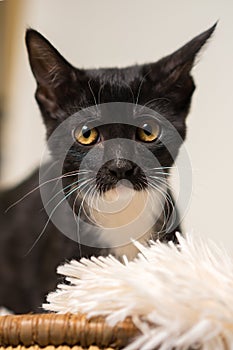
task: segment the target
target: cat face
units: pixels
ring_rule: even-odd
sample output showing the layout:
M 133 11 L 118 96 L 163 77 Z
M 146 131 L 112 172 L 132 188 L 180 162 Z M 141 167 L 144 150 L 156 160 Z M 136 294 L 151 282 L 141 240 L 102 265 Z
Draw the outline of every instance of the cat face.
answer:
M 27 30 L 26 41 L 31 67 L 37 82 L 36 99 L 39 105 L 47 130 L 48 138 L 60 124 L 71 115 L 90 106 L 116 102 L 129 103 L 147 107 L 166 118 L 171 125 L 175 128 L 183 141 L 186 133 L 185 119 L 188 113 L 192 96 L 195 86 L 190 74 L 196 55 L 214 31 L 215 25 L 189 42 L 179 50 L 155 63 L 140 65 L 124 68 L 90 69 L 76 69 L 63 58 L 58 52 L 41 34 L 31 29 Z M 104 141 L 116 138 L 133 140 L 142 144 L 153 153 L 162 167 L 170 167 L 176 156 L 182 141 L 177 142 L 173 141 L 173 156 L 165 148 L 160 136 L 173 138 L 171 134 L 167 135 L 169 130 L 163 130 L 160 120 L 141 115 L 139 121 L 130 123 L 130 115 L 127 124 L 111 123 L 112 117 L 109 122 L 99 123 L 97 128 L 93 127 L 84 118 L 77 121 L 77 127 L 68 128 L 67 133 L 73 132 L 74 143 L 67 155 L 64 165 L 64 171 L 71 171 L 79 168 L 80 161 L 89 151 L 93 146 L 104 145 Z M 136 190 L 143 189 L 146 185 L 143 172 L 137 164 L 124 158 L 120 146 L 106 149 L 111 155 L 111 160 L 100 166 L 103 160 L 95 156 L 93 162 L 99 170 L 97 174 L 98 189 L 104 191 L 115 185 L 119 179 L 126 178 L 131 182 Z M 59 157 L 59 150 L 63 145 L 60 139 L 51 151 L 55 158 Z M 90 116 L 91 120 L 95 118 L 94 114 Z

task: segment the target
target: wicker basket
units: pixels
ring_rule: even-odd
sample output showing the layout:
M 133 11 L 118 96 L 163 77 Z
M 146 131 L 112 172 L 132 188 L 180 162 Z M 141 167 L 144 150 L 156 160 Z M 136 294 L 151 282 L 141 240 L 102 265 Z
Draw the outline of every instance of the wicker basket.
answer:
M 120 349 L 129 343 L 129 340 L 135 337 L 139 332 L 129 317 L 124 321 L 119 323 L 114 327 L 110 327 L 105 321 L 104 317 L 96 317 L 88 320 L 85 315 L 77 314 L 79 315 L 67 314 L 63 315 L 57 314 L 37 314 L 35 315 L 29 314 L 27 315 L 9 315 L 0 317 L 0 350 L 6 350 L 15 349 L 22 350 L 29 349 L 34 350 L 48 348 L 48 350 L 77 350 L 90 349 L 88 350 L 107 349 Z

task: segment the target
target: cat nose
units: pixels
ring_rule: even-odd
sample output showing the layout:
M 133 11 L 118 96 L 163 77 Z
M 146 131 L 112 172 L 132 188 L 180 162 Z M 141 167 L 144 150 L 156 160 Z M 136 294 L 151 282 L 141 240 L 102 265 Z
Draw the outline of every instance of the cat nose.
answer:
M 133 175 L 135 175 L 137 166 L 132 162 L 128 160 L 122 159 L 117 159 L 109 162 L 108 166 L 107 166 L 110 173 L 110 174 L 118 179 L 125 179 L 129 178 Z

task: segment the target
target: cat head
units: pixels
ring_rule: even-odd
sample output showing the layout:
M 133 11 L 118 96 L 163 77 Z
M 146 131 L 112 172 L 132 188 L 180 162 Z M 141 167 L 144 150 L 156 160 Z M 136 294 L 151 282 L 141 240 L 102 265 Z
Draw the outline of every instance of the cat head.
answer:
M 95 154 L 92 159 L 93 164 L 99 169 L 97 179 L 100 189 L 104 191 L 115 185 L 119 179 L 125 178 L 131 181 L 136 189 L 144 188 L 146 184 L 143 172 L 137 164 L 124 156 L 123 148 L 120 142 L 112 147 L 108 146 L 103 150 L 104 142 L 116 138 L 135 141 L 134 144 L 141 144 L 153 153 L 161 167 L 170 167 L 174 160 L 185 137 L 186 131 L 185 119 L 188 113 L 195 86 L 191 73 L 197 54 L 215 30 L 216 25 L 196 37 L 178 50 L 155 63 L 136 65 L 124 68 L 88 69 L 82 69 L 76 68 L 66 61 L 58 51 L 39 32 L 29 28 L 26 33 L 26 42 L 31 68 L 37 83 L 36 97 L 47 131 L 48 139 L 57 127 L 74 114 L 93 105 L 99 105 L 119 102 L 148 107 L 158 115 L 162 115 L 179 135 L 179 140 L 173 136 L 172 131 L 166 129 L 160 119 L 140 116 L 136 126 L 135 120 L 130 123 L 130 116 L 126 124 L 118 123 L 109 117 L 109 122 L 99 123 L 97 127 L 91 127 L 85 118 L 77 119 L 77 127 L 73 125 L 67 128 L 67 134 L 72 134 L 74 141 L 64 163 L 65 172 L 79 169 L 80 161 L 93 147 L 101 147 L 101 155 Z M 58 158 L 63 145 L 63 140 L 58 140 L 53 145 L 51 151 L 54 157 Z M 172 156 L 165 146 L 168 138 L 173 149 Z M 108 152 L 108 161 L 103 162 L 104 154 Z M 137 147 L 130 152 L 138 153 Z

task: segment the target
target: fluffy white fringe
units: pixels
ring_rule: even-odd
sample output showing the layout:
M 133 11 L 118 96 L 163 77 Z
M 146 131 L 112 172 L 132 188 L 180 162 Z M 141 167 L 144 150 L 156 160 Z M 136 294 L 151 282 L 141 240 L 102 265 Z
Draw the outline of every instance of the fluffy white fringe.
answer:
M 3 316 L 13 314 L 12 311 L 9 310 L 4 307 L 0 307 L 0 316 Z
M 49 303 L 42 306 L 47 310 L 63 313 L 69 312 L 74 313 L 78 312 L 87 313 L 90 317 L 96 315 L 106 315 L 110 325 L 114 325 L 127 316 L 131 316 L 137 327 L 141 330 L 142 334 L 128 346 L 127 350 L 139 349 L 144 350 L 149 350 L 157 347 L 161 350 L 180 349 L 187 349 L 191 346 L 205 350 L 227 350 L 233 349 L 233 259 L 213 243 L 194 236 L 188 235 L 184 238 L 178 234 L 179 246 L 173 244 L 151 243 L 151 247 L 147 248 L 138 243 L 135 243 L 141 252 L 135 260 L 129 263 L 126 258 L 124 265 L 111 256 L 87 259 L 83 259 L 79 262 L 74 260 L 58 268 L 58 273 L 66 276 L 71 285 L 59 284 L 56 292 L 50 293 L 47 299 Z

